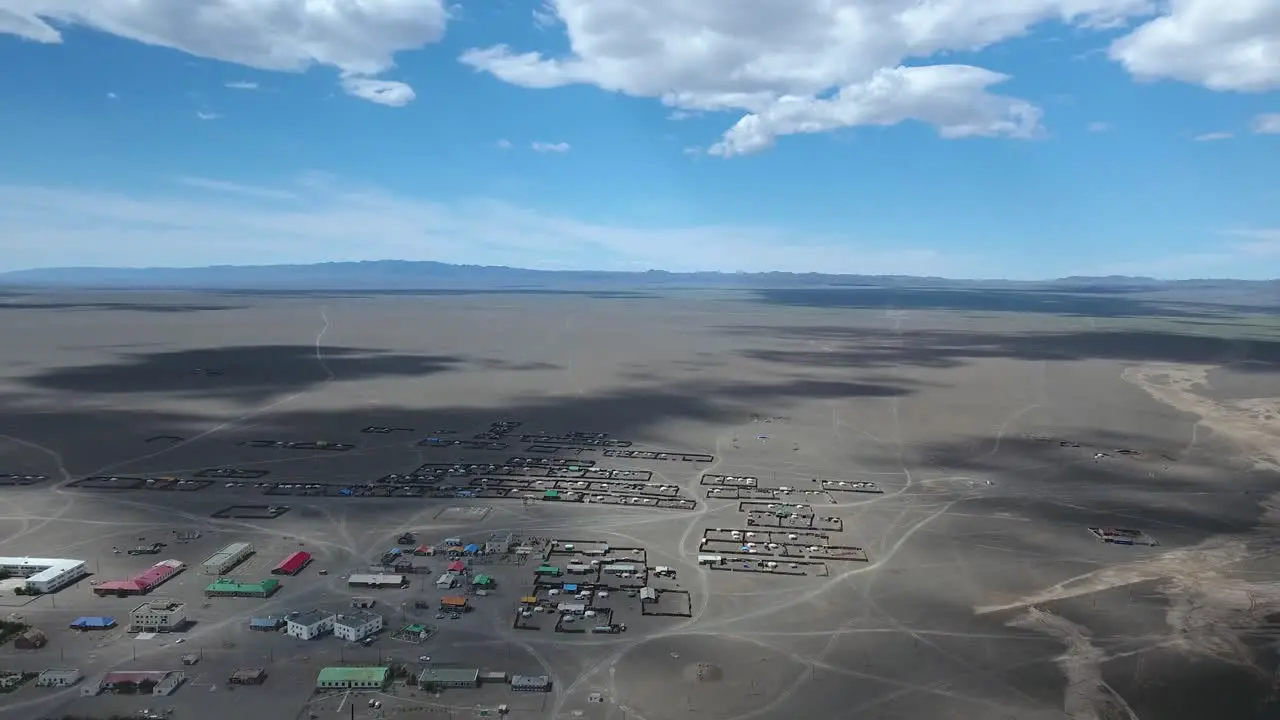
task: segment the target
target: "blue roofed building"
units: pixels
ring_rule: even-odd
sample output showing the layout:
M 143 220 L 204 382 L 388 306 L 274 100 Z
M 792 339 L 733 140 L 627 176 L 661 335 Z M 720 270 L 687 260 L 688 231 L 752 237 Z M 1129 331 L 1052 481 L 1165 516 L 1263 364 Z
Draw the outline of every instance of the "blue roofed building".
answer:
M 71 623 L 70 627 L 74 629 L 87 630 L 104 630 L 112 628 L 116 626 L 116 622 L 114 618 L 105 616 L 84 616 L 78 618 Z
M 279 629 L 285 625 L 285 619 L 280 617 L 268 616 L 262 617 L 254 617 L 250 619 L 249 626 L 251 630 L 260 631 L 274 631 Z

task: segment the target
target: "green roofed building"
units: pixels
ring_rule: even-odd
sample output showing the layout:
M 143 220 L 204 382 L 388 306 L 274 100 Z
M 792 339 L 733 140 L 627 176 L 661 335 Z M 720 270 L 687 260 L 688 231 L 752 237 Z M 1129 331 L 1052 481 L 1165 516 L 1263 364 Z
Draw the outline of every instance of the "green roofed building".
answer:
M 561 571 L 559 567 L 544 565 L 538 567 L 535 571 L 535 575 L 542 576 L 561 576 Z
M 479 574 L 473 579 L 472 584 L 477 587 L 489 587 L 493 586 L 494 582 L 490 576 L 483 574 Z
M 242 583 L 226 578 L 220 578 L 206 587 L 205 593 L 206 597 L 236 597 L 267 598 L 274 594 L 281 586 L 279 581 L 275 579 L 268 579 L 253 583 Z
M 381 689 L 389 683 L 391 676 L 390 667 L 325 667 L 320 670 L 316 683 L 317 689 Z

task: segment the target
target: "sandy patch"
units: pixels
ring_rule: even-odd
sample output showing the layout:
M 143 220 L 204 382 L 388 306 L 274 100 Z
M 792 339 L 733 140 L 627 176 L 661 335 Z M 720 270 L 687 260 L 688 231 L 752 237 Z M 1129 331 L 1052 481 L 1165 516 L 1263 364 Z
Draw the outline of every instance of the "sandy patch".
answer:
M 1280 470 L 1280 398 L 1260 398 L 1232 401 L 1215 401 L 1196 391 L 1197 386 L 1209 387 L 1208 373 L 1215 367 L 1206 365 L 1152 364 L 1129 367 L 1123 371 L 1122 378 L 1140 388 L 1157 400 L 1174 408 L 1198 416 L 1198 423 L 1239 446 L 1258 469 Z

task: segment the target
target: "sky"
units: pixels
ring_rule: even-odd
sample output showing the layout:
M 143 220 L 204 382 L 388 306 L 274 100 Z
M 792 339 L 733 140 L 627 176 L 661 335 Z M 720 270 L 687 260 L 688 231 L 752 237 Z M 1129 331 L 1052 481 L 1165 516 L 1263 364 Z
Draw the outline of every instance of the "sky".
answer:
M 0 0 L 0 270 L 63 266 L 185 266 L 400 259 L 552 269 L 786 271 L 1029 279 L 1081 275 L 1276 278 L 1280 269 L 1280 1 L 1264 0 L 461 0 Z

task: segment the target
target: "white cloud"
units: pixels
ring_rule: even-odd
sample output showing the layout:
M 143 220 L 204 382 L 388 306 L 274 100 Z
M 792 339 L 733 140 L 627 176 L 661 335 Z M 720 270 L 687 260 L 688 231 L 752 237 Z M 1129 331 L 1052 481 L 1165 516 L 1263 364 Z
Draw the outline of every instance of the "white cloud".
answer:
M 441 0 L 366 0 L 338 2 L 331 0 L 107 0 L 0 0 L 0 32 L 44 43 L 63 42 L 57 24 L 80 25 L 147 44 L 177 49 L 192 55 L 272 71 L 300 72 L 317 65 L 336 68 L 347 77 L 373 77 L 394 67 L 394 54 L 434 43 L 442 37 L 448 16 Z M 343 87 L 359 97 L 385 104 L 403 103 L 408 86 L 371 93 L 367 85 L 344 82 Z
M 1247 241 L 1232 246 L 1236 252 L 1258 259 L 1280 259 L 1280 228 L 1274 229 L 1248 229 L 1227 231 L 1227 235 L 1245 239 Z
M 1031 138 L 1039 132 L 1041 111 L 1031 103 L 985 93 L 986 86 L 1003 81 L 1007 77 L 978 67 L 953 65 L 949 66 L 903 67 L 878 71 L 869 81 L 855 86 L 846 86 L 830 99 L 782 98 L 761 112 L 746 115 L 724 134 L 723 139 L 708 150 L 709 154 L 726 157 L 754 153 L 771 146 L 777 136 L 803 133 L 817 133 L 860 125 L 893 125 L 908 120 L 920 120 L 936 126 L 940 135 L 946 138 L 1005 136 Z
M 106 95 L 107 99 L 111 100 L 115 100 L 118 99 L 118 95 L 114 92 L 107 92 Z
M 1087 131 L 1097 133 L 1106 132 L 1112 129 L 1112 125 L 1108 122 L 1096 121 L 1097 122 L 1092 122 L 1087 125 Z
M 230 89 L 247 90 L 255 90 L 259 89 L 259 84 L 255 82 L 245 81 L 234 81 L 225 83 L 225 87 Z
M 346 76 L 341 79 L 341 84 L 345 92 L 353 96 L 379 104 L 391 107 L 401 107 L 413 101 L 416 95 L 412 87 L 403 82 L 370 78 L 357 76 Z
M 541 29 L 547 29 L 556 25 L 560 21 L 554 9 L 547 4 L 543 5 L 532 10 L 532 16 L 535 26 Z
M 572 147 L 566 142 L 560 142 L 552 143 L 535 141 L 531 143 L 531 147 L 534 151 L 542 153 L 564 153 L 569 151 Z
M 217 113 L 205 111 L 197 111 L 196 116 L 199 120 L 208 121 L 222 119 L 222 115 Z
M 6 268 L 78 265 L 187 265 L 302 262 L 396 258 L 570 269 L 772 270 L 965 275 L 976 270 L 960 260 L 890 238 L 863 240 L 848 236 L 807 235 L 788 230 L 725 226 L 636 228 L 587 222 L 538 212 L 492 200 L 435 202 L 404 197 L 369 188 L 346 189 L 331 178 L 311 177 L 279 187 L 262 187 L 217 180 L 184 178 L 173 193 L 133 195 L 78 189 L 0 185 L 0 260 Z
M 1280 134 L 1280 113 L 1265 113 L 1257 115 L 1253 120 L 1252 127 L 1253 132 L 1259 134 Z
M 1028 102 L 987 92 L 1004 75 L 964 65 L 910 67 L 907 60 L 924 60 L 947 52 L 979 49 L 1026 33 L 1031 27 L 1051 19 L 1098 29 L 1152 10 L 1152 0 L 934 0 L 755 0 L 749 3 L 703 3 L 686 0 L 552 0 L 551 4 L 564 26 L 572 52 L 565 57 L 549 57 L 500 45 L 467 51 L 461 61 L 508 82 L 536 89 L 584 83 L 638 97 L 656 98 L 678 111 L 735 111 L 748 113 L 715 147 L 727 156 L 767 148 L 777 136 L 868 124 L 891 124 L 911 119 L 936 124 L 946 137 L 1007 135 L 1026 138 L 1037 133 L 1039 111 Z
M 1262 92 L 1280 89 L 1280 3 L 1275 0 L 1167 0 L 1165 13 L 1111 44 L 1109 56 L 1124 65 L 1129 72 L 1141 79 L 1174 79 L 1221 91 Z
M 1234 137 L 1232 133 L 1226 132 L 1210 132 L 1195 136 L 1193 139 L 1198 142 L 1204 142 L 1219 141 L 1231 139 Z
M 509 140 L 505 139 L 500 139 L 495 143 L 495 147 L 499 149 L 507 150 L 512 148 L 512 144 Z
M 1257 279 L 1275 279 L 1275 261 L 1280 260 L 1280 229 L 1254 229 L 1226 230 L 1220 234 L 1237 240 L 1202 250 L 1114 263 L 1089 269 L 1089 273 L 1098 274 L 1139 275 L 1160 278 L 1211 278 L 1234 277 Z
M 235 183 L 215 179 L 196 177 L 182 177 L 177 180 L 178 184 L 189 187 L 218 193 L 222 193 L 239 196 L 272 200 L 290 200 L 298 198 L 298 194 L 287 190 Z

